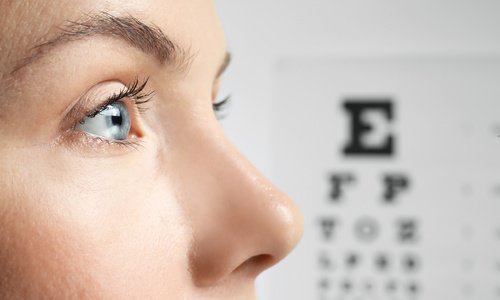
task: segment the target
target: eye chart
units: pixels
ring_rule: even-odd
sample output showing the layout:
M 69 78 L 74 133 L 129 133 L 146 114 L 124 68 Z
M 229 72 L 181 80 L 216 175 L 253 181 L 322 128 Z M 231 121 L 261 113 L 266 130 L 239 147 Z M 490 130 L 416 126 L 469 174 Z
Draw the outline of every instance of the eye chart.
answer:
M 283 296 L 290 300 L 411 299 L 433 300 L 454 299 L 500 300 L 500 57 L 401 57 L 354 57 L 283 59 L 275 65 L 275 91 L 272 103 L 273 120 L 271 136 L 276 183 L 294 199 L 304 214 L 305 234 L 302 242 L 283 267 L 270 275 L 271 284 L 289 287 Z

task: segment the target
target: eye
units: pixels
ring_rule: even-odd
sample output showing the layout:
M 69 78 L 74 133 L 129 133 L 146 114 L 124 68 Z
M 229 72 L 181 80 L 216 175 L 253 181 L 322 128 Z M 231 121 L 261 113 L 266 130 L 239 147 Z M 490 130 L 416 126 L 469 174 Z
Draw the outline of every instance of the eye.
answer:
M 101 110 L 83 119 L 76 125 L 75 129 L 95 136 L 109 140 L 124 141 L 129 137 L 131 126 L 131 118 L 126 104 L 122 101 L 117 101 L 107 105 Z
M 232 99 L 230 95 L 229 95 L 217 102 L 212 104 L 213 110 L 215 115 L 218 120 L 221 120 L 228 116 L 228 108 Z
M 83 133 L 99 142 L 103 140 L 122 145 L 136 145 L 138 138 L 142 138 L 142 133 L 138 124 L 139 116 L 147 110 L 146 104 L 151 100 L 154 95 L 154 90 L 145 91 L 148 80 L 148 78 L 141 82 L 137 79 L 127 85 L 120 82 L 106 82 L 101 85 L 96 86 L 94 90 L 90 90 L 86 96 L 89 99 L 95 99 L 104 98 L 99 106 L 86 108 L 79 105 L 72 109 L 75 111 L 74 115 L 80 115 L 73 124 L 72 128 L 69 132 L 78 132 Z M 80 101 L 84 103 L 90 103 L 87 101 Z M 106 93 L 110 96 L 103 97 Z M 68 115 L 72 115 L 71 111 Z

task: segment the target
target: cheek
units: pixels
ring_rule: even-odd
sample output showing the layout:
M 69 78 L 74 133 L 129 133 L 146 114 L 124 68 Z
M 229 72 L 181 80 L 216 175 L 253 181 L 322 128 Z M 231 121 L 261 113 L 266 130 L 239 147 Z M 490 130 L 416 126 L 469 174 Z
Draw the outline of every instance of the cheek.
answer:
M 78 242 L 73 236 L 55 224 L 50 220 L 37 216 L 35 211 L 24 208 L 20 211 L 15 208 L 6 215 L 2 215 L 0 226 L 0 267 L 2 279 L 0 283 L 0 299 L 20 298 L 39 298 L 43 295 L 48 295 L 56 297 L 67 297 L 81 292 L 86 284 L 93 284 L 79 264 L 73 263 Z M 2 201 L 20 201 L 19 197 L 14 198 L 2 196 Z M 91 285 L 87 290 L 97 290 Z
M 187 288 L 184 284 L 189 277 L 189 271 L 186 267 L 190 233 L 169 182 L 157 172 L 156 158 L 146 149 L 122 158 L 102 159 L 77 159 L 65 152 L 35 158 L 25 155 L 23 165 L 31 167 L 22 170 L 11 168 L 12 181 L 1 190 L 0 197 L 2 204 L 0 243 L 0 276 L 8 279 L 11 290 L 24 290 L 28 294 L 37 290 L 45 295 L 69 296 L 75 293 L 98 297 L 131 297 L 131 291 L 138 292 L 137 297 L 146 297 L 149 293 L 159 295 L 165 294 L 172 295 Z M 0 290 L 7 290 L 7 283 L 0 282 Z M 2 177 L 0 185 L 5 184 L 6 179 Z

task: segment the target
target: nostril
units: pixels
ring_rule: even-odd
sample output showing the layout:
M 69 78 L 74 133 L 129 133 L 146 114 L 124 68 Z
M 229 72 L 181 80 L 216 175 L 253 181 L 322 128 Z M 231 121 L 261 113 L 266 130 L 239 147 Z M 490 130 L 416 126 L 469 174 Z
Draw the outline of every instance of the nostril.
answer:
M 255 277 L 263 271 L 271 266 L 278 261 L 271 255 L 267 254 L 260 254 L 262 255 L 257 255 L 250 258 L 245 261 L 236 268 L 233 272 L 235 274 L 237 273 L 246 275 L 247 276 Z

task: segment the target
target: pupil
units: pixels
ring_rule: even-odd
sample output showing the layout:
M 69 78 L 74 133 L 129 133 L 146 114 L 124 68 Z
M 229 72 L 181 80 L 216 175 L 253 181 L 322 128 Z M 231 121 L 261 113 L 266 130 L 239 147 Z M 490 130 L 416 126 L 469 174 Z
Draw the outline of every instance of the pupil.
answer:
M 112 125 L 119 126 L 121 126 L 123 122 L 123 120 L 122 116 L 111 116 L 111 119 Z

